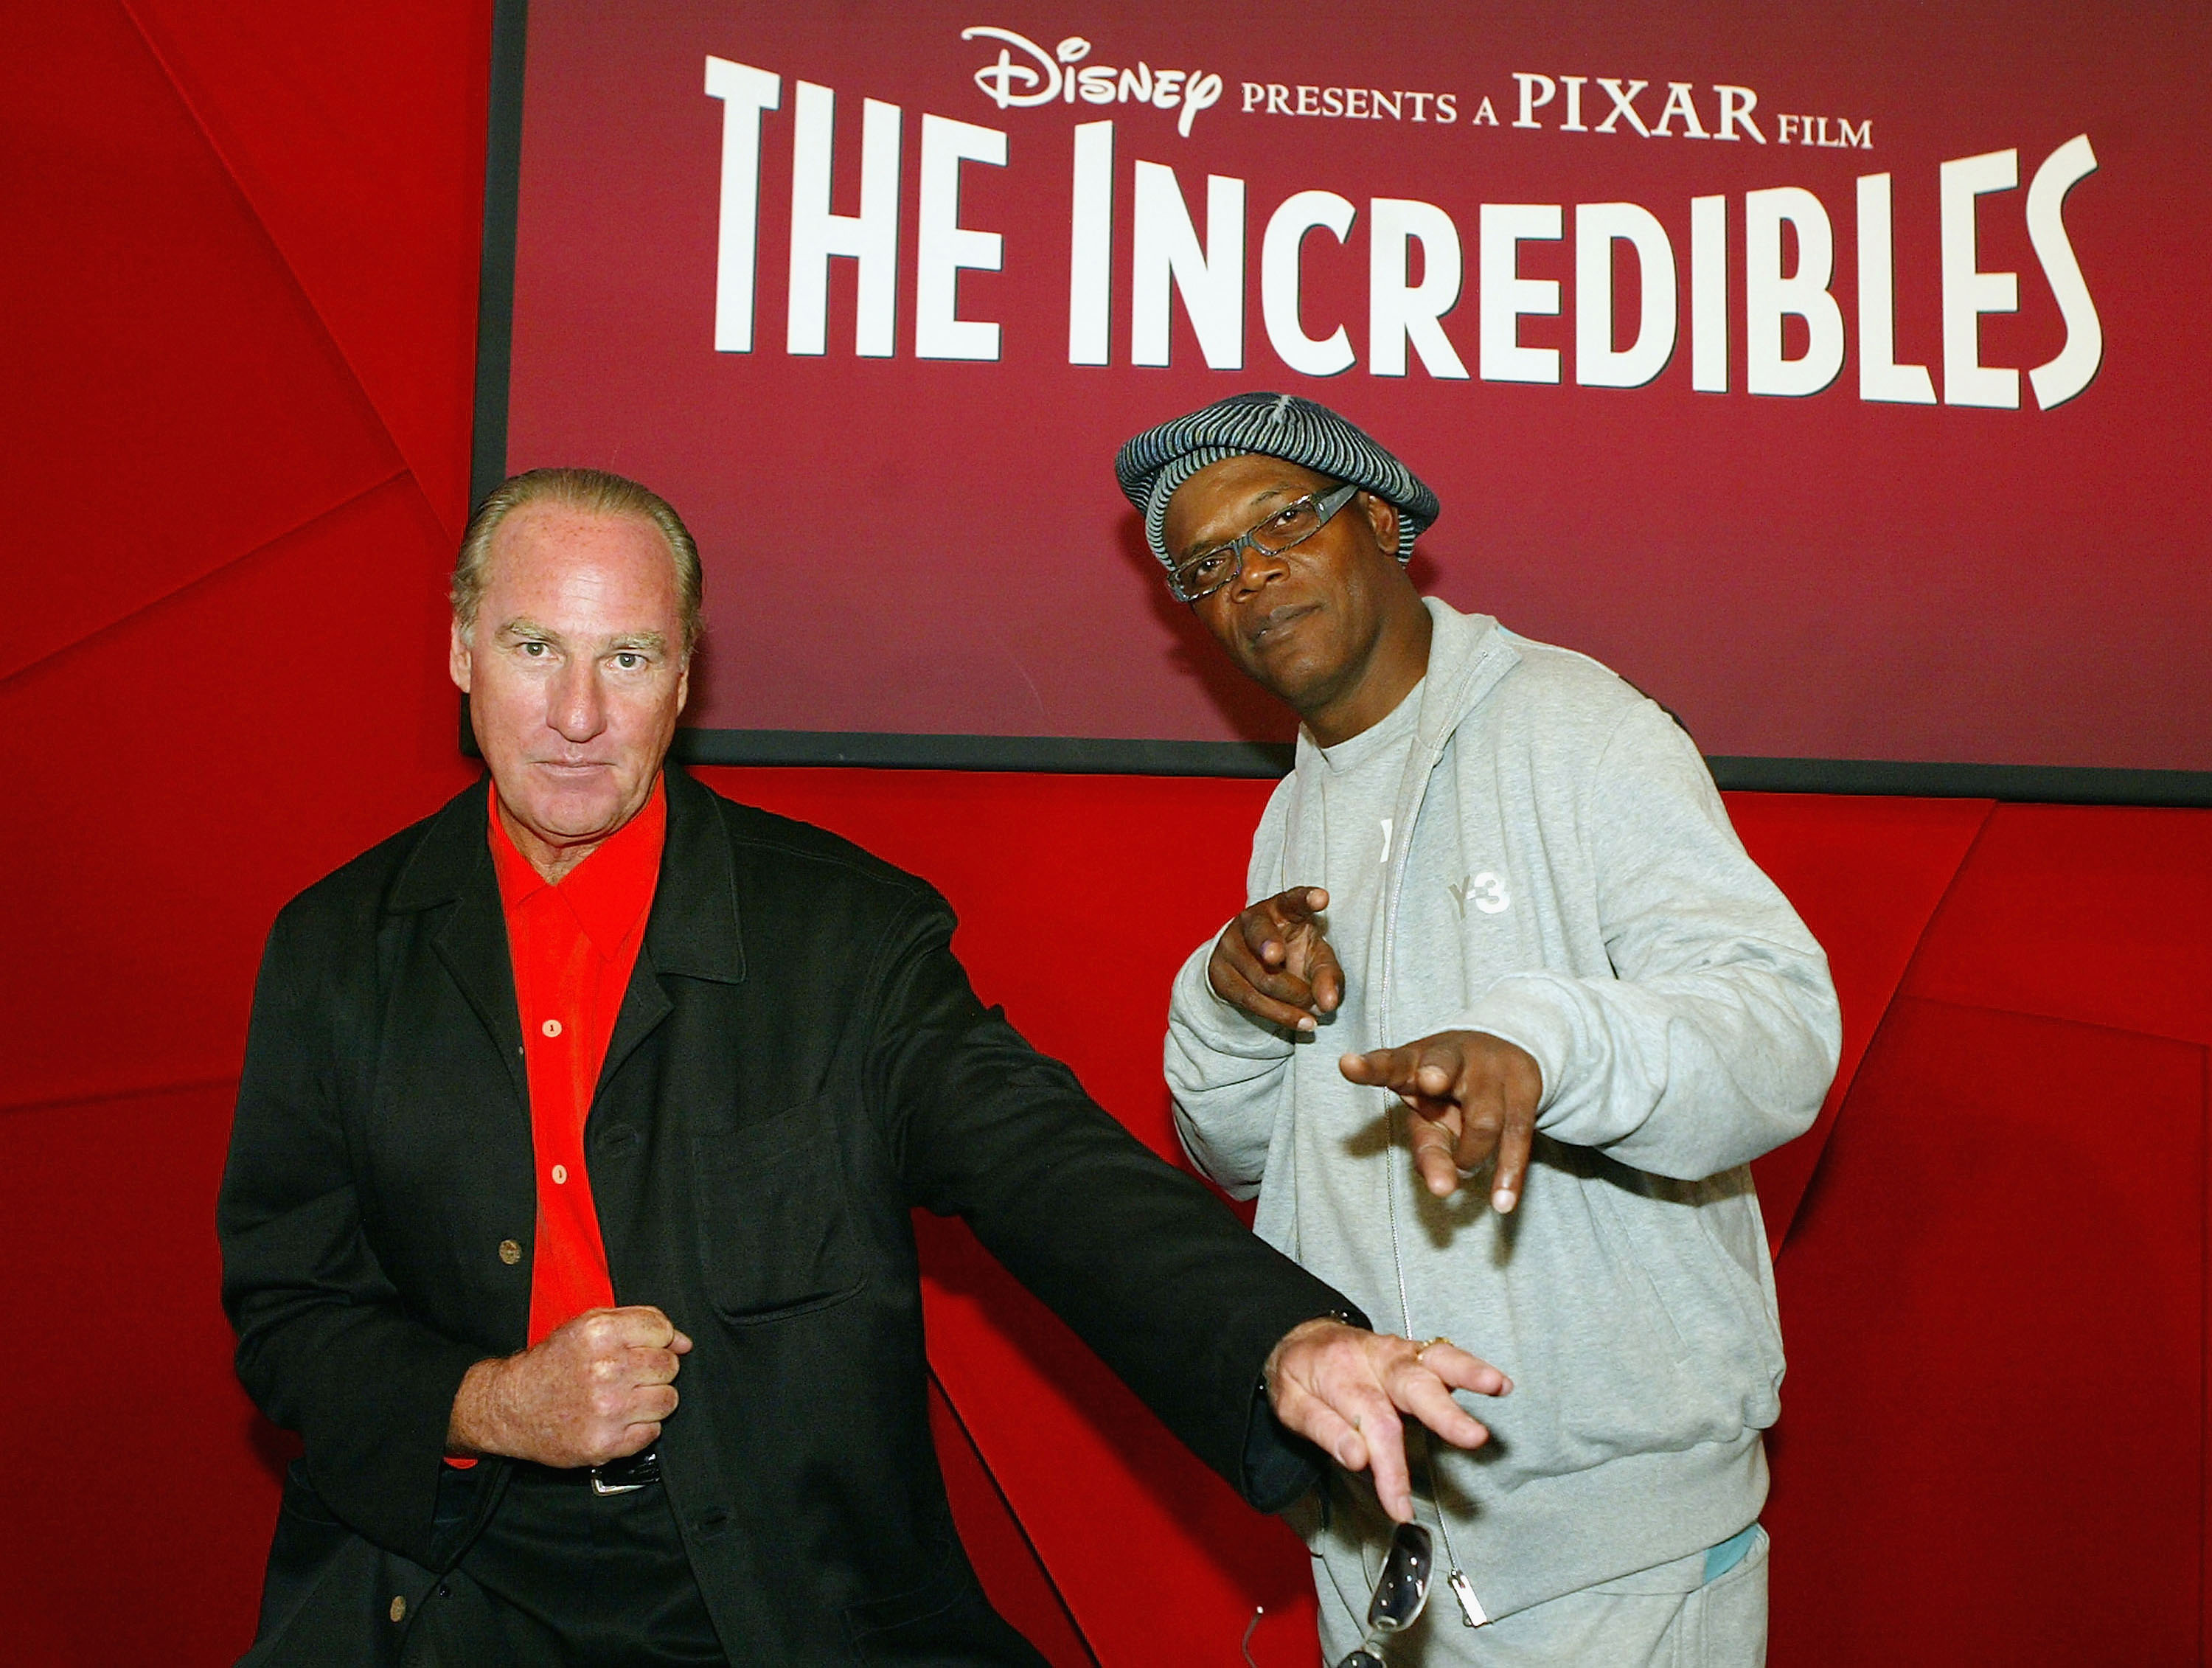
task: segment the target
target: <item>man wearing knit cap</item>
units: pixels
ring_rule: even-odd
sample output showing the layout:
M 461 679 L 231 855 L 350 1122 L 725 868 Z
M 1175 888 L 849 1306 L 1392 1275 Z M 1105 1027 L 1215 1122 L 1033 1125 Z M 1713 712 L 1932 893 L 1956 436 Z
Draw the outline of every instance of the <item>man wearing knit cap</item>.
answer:
M 1434 1605 L 1394 1657 L 1425 1665 L 1754 1664 L 1765 1659 L 1764 1429 L 1776 1418 L 1783 1359 L 1765 1239 L 1747 1163 L 1810 1125 L 1838 1058 L 1838 1012 L 1822 951 L 1736 839 L 1701 757 L 1667 713 L 1600 665 L 1417 594 L 1403 564 L 1441 507 L 1400 460 L 1332 411 L 1295 396 L 1248 393 L 1150 430 L 1123 447 L 1115 467 L 1174 593 L 1246 673 L 1299 714 L 1297 760 L 1255 832 L 1244 910 L 1192 954 L 1174 986 L 1165 1058 L 1186 1151 L 1224 1189 L 1258 1200 L 1257 1231 L 1408 1336 L 1446 1339 L 1504 1370 L 1515 1388 L 1483 1411 L 1493 1440 L 1471 1452 L 1418 1443 L 1412 1513 L 1432 1527 L 1452 1601 Z M 1323 1645 L 1332 1662 L 1358 1642 L 1376 1562 L 1403 1504 L 1340 1470 L 1296 1513 L 1316 1555 Z

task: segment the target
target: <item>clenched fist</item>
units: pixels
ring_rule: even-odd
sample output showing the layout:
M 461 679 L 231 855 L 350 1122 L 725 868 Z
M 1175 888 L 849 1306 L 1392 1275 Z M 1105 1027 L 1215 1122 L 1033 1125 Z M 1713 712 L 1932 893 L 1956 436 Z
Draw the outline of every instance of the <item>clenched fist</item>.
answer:
M 598 1465 L 641 1451 L 656 1440 L 678 1399 L 672 1382 L 691 1343 L 656 1306 L 631 1306 L 587 1310 L 520 1354 L 477 1362 L 469 1370 L 457 1394 L 449 1426 L 448 1451 L 457 1454 L 501 1455 L 562 1469 Z

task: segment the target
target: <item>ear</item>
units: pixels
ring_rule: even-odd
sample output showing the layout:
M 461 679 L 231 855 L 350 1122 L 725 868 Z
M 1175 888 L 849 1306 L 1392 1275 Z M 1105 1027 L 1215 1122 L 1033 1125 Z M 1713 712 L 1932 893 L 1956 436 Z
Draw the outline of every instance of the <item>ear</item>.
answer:
M 1398 554 L 1401 533 L 1401 518 L 1397 508 L 1375 494 L 1363 490 L 1357 501 L 1364 512 L 1382 551 L 1395 561 Z
M 679 715 L 684 709 L 688 697 L 690 654 L 687 652 L 679 673 L 676 693 L 676 711 Z
M 472 651 L 458 616 L 452 619 L 449 642 L 449 674 L 455 685 L 464 694 L 470 693 L 472 681 Z

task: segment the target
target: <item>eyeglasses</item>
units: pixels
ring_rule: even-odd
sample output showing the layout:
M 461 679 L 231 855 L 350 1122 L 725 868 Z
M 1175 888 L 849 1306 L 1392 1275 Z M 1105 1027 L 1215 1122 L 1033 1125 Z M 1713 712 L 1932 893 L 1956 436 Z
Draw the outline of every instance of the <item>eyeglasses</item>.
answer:
M 1425 1610 L 1433 1568 L 1432 1540 L 1429 1530 L 1415 1522 L 1396 1525 L 1369 1606 L 1365 1633 L 1361 1644 L 1345 1658 L 1337 1668 L 1386 1668 L 1381 1654 L 1383 1641 L 1412 1627 Z M 1240 1648 L 1247 1668 L 1257 1668 L 1249 1649 L 1252 1637 L 1265 1613 L 1263 1607 L 1256 1607 L 1245 1629 Z
M 1247 548 L 1277 556 L 1310 539 L 1340 510 L 1360 489 L 1355 484 L 1318 490 L 1286 505 L 1232 540 L 1188 557 L 1170 569 L 1168 581 L 1171 591 L 1180 601 L 1192 605 L 1236 581 L 1240 573 Z
M 1340 1668 L 1384 1668 L 1381 1653 L 1383 1640 L 1411 1627 L 1425 1609 L 1432 1568 L 1431 1537 L 1427 1528 L 1409 1522 L 1397 1525 L 1368 1610 L 1366 1633 L 1360 1646 L 1346 1658 Z

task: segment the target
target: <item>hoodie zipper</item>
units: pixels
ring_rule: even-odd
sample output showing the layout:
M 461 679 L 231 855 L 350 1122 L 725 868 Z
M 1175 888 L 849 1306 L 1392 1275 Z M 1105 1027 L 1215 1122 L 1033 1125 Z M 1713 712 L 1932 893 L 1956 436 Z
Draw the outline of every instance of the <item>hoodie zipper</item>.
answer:
M 1424 763 L 1409 794 L 1401 794 L 1401 813 L 1392 825 L 1404 832 L 1392 854 L 1384 910 L 1382 972 L 1377 995 L 1378 1036 L 1389 1036 L 1389 999 L 1398 911 L 1419 814 L 1425 800 L 1427 785 L 1441 759 L 1445 743 L 1437 743 L 1424 751 Z M 1449 1567 L 1448 1584 L 1459 1606 L 1464 1627 L 1474 1629 L 1488 1620 L 1456 1555 L 1435 1480 L 1435 1455 L 1427 1431 L 1422 1427 L 1421 1440 L 1430 1480 L 1429 1492 Z M 1405 1337 L 1414 1336 L 1396 1200 L 1396 1181 L 1400 1166 L 1395 1158 L 1385 1168 L 1386 1213 L 1393 1265 Z M 1385 1111 L 1391 1152 L 1398 1153 L 1401 1104 L 1395 1095 L 1387 1095 Z

